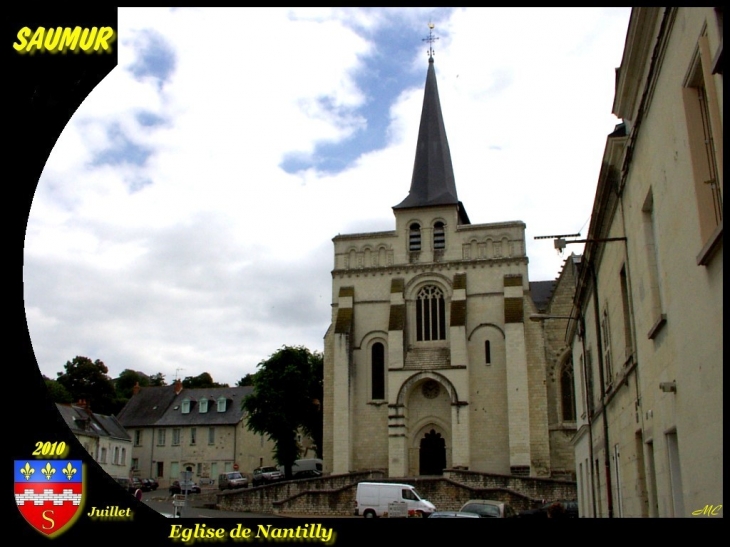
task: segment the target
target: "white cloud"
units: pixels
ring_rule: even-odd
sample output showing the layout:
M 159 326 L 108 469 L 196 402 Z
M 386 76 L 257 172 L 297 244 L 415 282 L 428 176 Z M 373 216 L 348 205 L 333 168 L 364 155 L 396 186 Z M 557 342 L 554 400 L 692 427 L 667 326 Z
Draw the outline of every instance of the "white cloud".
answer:
M 103 360 L 113 376 L 127 368 L 174 377 L 210 372 L 216 381 L 234 383 L 283 344 L 303 344 L 319 351 L 331 315 L 332 236 L 342 233 L 393 229 L 392 207 L 408 195 L 426 71 L 425 44 L 406 44 L 404 75 L 415 66 L 424 74 L 420 86 L 401 85 L 399 94 L 377 114 L 388 120 L 385 149 L 364 148 L 360 137 L 375 124 L 358 109 L 371 101 L 359 76 L 372 73 L 386 42 L 397 44 L 404 28 L 424 28 L 429 14 L 451 16 L 436 22 L 436 71 L 459 195 L 474 223 L 520 220 L 526 221 L 531 280 L 555 278 L 564 257 L 557 256 L 550 241 L 533 241 L 533 235 L 577 232 L 588 219 L 606 136 L 618 121 L 611 115 L 614 69 L 620 62 L 629 9 L 538 10 L 522 9 L 431 10 L 319 9 L 289 10 L 123 9 L 119 10 L 119 66 L 90 94 L 60 137 L 40 181 L 28 223 L 24 275 L 29 329 L 41 371 L 52 378 L 75 354 Z M 323 141 L 361 149 L 358 157 L 338 173 L 324 173 L 312 168 L 290 175 L 280 167 L 285 156 L 316 154 Z M 165 46 L 160 79 L 131 73 L 152 33 Z M 136 161 L 118 164 L 121 152 Z

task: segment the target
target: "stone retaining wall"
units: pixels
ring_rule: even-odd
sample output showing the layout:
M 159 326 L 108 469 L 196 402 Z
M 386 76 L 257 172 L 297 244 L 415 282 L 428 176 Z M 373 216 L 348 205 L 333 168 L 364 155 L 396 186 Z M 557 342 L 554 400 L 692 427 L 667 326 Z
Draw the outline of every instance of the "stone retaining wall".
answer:
M 468 499 L 493 499 L 508 502 L 518 511 L 533 508 L 541 504 L 544 500 L 577 499 L 576 482 L 558 480 L 498 475 L 456 470 L 446 470 L 443 476 L 404 478 L 387 478 L 383 469 L 349 474 L 333 475 L 312 479 L 289 481 L 253 488 L 209 494 L 217 499 L 217 507 L 222 510 L 280 514 L 296 514 L 318 516 L 345 516 L 354 514 L 357 483 L 365 481 L 406 483 L 414 486 L 421 496 L 430 501 L 440 510 L 458 510 Z

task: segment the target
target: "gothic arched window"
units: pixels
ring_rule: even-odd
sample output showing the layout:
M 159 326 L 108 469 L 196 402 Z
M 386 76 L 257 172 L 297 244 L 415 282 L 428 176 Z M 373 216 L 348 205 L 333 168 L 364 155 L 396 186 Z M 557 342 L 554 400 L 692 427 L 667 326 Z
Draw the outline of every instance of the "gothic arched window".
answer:
M 409 228 L 409 251 L 421 251 L 421 229 L 419 223 L 412 223 Z
M 575 421 L 575 401 L 574 396 L 573 373 L 572 360 L 568 359 L 563 364 L 560 377 L 562 415 L 563 421 Z
M 443 340 L 446 338 L 445 305 L 445 301 L 443 293 L 441 289 L 432 285 L 428 285 L 423 287 L 418 293 L 416 301 L 416 315 L 417 341 Z
M 385 358 L 384 345 L 379 342 L 372 344 L 371 351 L 371 398 L 374 400 L 380 400 L 385 399 Z

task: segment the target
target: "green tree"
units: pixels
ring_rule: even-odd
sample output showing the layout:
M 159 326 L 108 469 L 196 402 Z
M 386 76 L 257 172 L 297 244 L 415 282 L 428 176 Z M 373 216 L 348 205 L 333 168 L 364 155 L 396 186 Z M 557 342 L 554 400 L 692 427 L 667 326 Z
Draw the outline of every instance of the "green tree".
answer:
M 158 387 L 165 386 L 166 384 L 164 376 L 164 374 L 160 372 L 159 372 L 151 376 L 150 377 L 150 384 L 148 384 L 152 387 Z
M 236 386 L 241 387 L 253 386 L 253 382 L 254 380 L 253 378 L 254 374 L 248 373 L 240 379 L 236 384 Z
M 214 382 L 211 376 L 207 371 L 195 377 L 189 376 L 185 378 L 182 382 L 183 388 L 190 389 L 198 388 L 221 387 L 229 387 L 228 384 L 223 384 Z
M 274 443 L 274 456 L 277 462 L 285 468 L 286 478 L 292 478 L 292 465 L 299 455 L 299 447 L 297 441 L 297 434 L 300 428 L 306 432 L 319 431 L 321 437 L 321 422 L 318 428 L 314 425 L 316 419 L 322 420 L 321 404 L 322 366 L 322 356 L 317 352 L 312 352 L 303 346 L 295 347 L 285 346 L 257 365 L 259 370 L 253 375 L 253 392 L 242 402 L 242 408 L 247 414 L 247 428 L 259 434 L 266 434 Z M 319 453 L 321 441 L 317 440 Z
M 101 360 L 92 361 L 89 357 L 77 356 L 71 361 L 67 361 L 64 367 L 66 372 L 58 373 L 57 382 L 70 393 L 74 401 L 85 400 L 90 406 L 93 411 L 102 414 L 112 414 L 116 407 L 115 402 L 116 396 L 114 386 L 108 375 L 108 368 Z
M 140 387 L 146 387 L 150 385 L 150 377 L 141 372 L 129 369 L 125 369 L 114 382 L 117 398 L 124 400 L 132 398 L 134 386 L 138 383 Z
M 54 403 L 70 403 L 74 402 L 72 395 L 57 381 L 43 376 L 44 381 L 50 398 Z

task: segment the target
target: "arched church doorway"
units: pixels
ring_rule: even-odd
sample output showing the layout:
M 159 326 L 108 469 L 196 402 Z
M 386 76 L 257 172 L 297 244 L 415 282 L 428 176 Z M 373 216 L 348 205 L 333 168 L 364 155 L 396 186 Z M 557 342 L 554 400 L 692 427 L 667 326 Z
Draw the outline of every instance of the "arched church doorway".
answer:
M 432 429 L 424 435 L 420 442 L 419 461 L 419 475 L 443 475 L 443 470 L 446 466 L 446 454 L 445 441 L 440 434 Z

